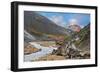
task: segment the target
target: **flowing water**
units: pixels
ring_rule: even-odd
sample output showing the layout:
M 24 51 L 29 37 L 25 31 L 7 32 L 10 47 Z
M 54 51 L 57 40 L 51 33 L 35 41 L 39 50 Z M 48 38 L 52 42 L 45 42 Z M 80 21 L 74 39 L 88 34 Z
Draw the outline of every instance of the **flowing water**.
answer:
M 53 47 L 47 47 L 41 46 L 41 45 L 34 42 L 30 42 L 30 44 L 39 49 L 41 49 L 41 51 L 38 51 L 38 52 L 27 55 L 24 55 L 24 60 L 25 62 L 28 61 L 26 62 L 38 59 L 41 57 L 46 56 L 48 54 L 52 53 L 53 49 L 57 49 Z

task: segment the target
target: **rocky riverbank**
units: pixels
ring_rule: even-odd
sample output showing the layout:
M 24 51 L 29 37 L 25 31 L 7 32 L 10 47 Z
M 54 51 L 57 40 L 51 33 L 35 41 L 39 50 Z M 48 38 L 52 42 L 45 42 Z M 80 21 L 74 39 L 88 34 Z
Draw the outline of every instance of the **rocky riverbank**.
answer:
M 26 55 L 38 52 L 39 51 L 40 51 L 42 50 L 35 47 L 31 46 L 33 45 L 28 45 L 28 46 L 24 48 L 24 54 Z
M 60 46 L 55 49 L 54 47 L 49 47 L 51 46 L 47 47 L 41 46 L 40 44 L 35 42 L 31 42 L 30 45 L 27 46 L 24 50 L 25 57 L 25 61 L 44 61 L 53 60 L 51 61 L 55 60 L 59 60 L 72 59 L 89 59 L 90 57 L 90 51 L 89 50 L 87 51 L 88 50 L 84 51 L 79 49 L 74 45 L 75 44 L 70 42 L 70 41 L 66 42 L 68 41 L 63 41 L 61 45 L 61 41 L 60 44 L 55 44 L 58 46 Z
M 64 43 L 60 45 L 60 48 L 59 46 L 57 50 L 53 50 L 52 55 L 64 56 L 66 59 L 89 59 L 90 57 L 90 51 L 89 50 L 87 51 L 88 50 L 84 51 L 79 49 L 72 43 L 70 41 L 68 42 L 65 41 Z

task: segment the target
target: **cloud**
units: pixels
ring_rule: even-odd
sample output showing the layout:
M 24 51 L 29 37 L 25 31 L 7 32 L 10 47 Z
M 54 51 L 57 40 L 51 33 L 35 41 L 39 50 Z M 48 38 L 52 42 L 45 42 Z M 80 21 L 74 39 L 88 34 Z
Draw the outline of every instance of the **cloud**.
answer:
M 64 17 L 59 15 L 60 16 L 56 15 L 54 15 L 50 17 L 50 21 L 51 20 L 58 25 L 64 27 L 66 26 L 66 22 L 64 21 Z
M 79 25 L 78 21 L 75 19 L 70 19 L 69 21 L 69 25 Z
M 82 25 L 79 26 L 82 28 L 84 28 L 84 26 Z
M 69 21 L 69 25 L 77 25 L 81 27 L 82 28 L 84 28 L 84 26 L 80 24 L 79 23 L 77 19 L 70 19 Z

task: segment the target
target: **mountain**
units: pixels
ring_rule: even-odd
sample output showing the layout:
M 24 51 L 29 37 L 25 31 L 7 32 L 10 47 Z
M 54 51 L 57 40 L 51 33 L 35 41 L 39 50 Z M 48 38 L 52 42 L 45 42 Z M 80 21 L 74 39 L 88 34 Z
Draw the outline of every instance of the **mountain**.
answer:
M 36 38 L 26 31 L 24 31 L 24 40 L 28 42 L 36 39 Z
M 57 50 L 53 50 L 52 54 L 54 55 L 58 55 L 63 56 L 67 59 L 89 59 L 90 57 L 90 24 L 88 24 L 88 25 L 84 27 L 84 28 L 80 30 L 80 32 L 75 33 L 74 36 L 78 36 L 80 38 L 77 40 L 74 40 L 76 39 L 75 37 L 66 37 L 65 40 L 66 41 L 64 41 L 60 44 L 58 44 L 59 46 Z M 75 41 L 73 41 L 71 40 L 75 39 L 73 40 Z
M 39 51 L 38 49 L 32 46 L 29 42 L 31 42 L 35 40 L 52 40 L 60 38 L 59 39 L 61 40 L 62 37 L 61 36 L 69 35 L 69 32 L 66 31 L 68 30 L 64 28 L 60 26 L 59 26 L 47 18 L 35 12 L 31 11 L 24 11 L 24 54 L 29 54 L 34 52 Z
M 82 29 L 80 31 L 78 34 L 78 35 L 80 38 L 80 40 L 76 42 L 78 43 L 76 45 L 79 49 L 87 51 L 90 50 L 90 24 L 89 24 Z
M 51 35 L 68 35 L 70 34 L 66 31 L 68 30 L 63 27 L 59 26 L 47 18 L 43 16 L 38 13 L 31 11 L 24 11 L 24 27 L 25 31 L 26 31 L 32 35 L 38 36 Z
M 68 28 L 73 31 L 75 32 L 79 32 L 81 29 L 81 27 L 79 25 L 75 24 L 71 25 L 69 25 Z
M 48 36 L 42 35 L 40 37 L 40 35 L 33 33 L 35 34 L 30 34 L 30 33 L 24 30 L 24 41 L 29 42 L 36 40 L 44 40 L 49 39 L 47 40 L 51 39 L 47 37 Z

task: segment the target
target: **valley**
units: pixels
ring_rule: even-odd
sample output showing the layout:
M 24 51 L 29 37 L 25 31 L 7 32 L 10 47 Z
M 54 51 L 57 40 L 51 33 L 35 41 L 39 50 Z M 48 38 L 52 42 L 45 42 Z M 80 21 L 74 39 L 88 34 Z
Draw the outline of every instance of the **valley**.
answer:
M 43 61 L 50 61 L 59 60 L 76 59 L 89 59 L 91 58 L 90 51 L 90 23 L 88 24 L 83 28 L 79 27 L 77 24 L 77 27 L 75 23 L 75 25 L 71 25 L 71 26 L 67 28 L 69 29 L 60 26 L 55 23 L 47 18 L 35 12 L 28 11 L 24 12 L 24 17 L 25 15 L 24 22 L 25 23 L 24 30 L 24 61 L 26 62 Z

